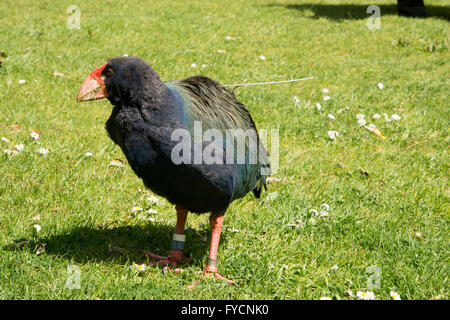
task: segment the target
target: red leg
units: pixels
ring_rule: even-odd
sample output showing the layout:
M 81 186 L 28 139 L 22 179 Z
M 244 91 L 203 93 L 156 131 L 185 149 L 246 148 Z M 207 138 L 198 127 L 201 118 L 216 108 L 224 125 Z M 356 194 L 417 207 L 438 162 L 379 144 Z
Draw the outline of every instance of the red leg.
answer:
M 144 254 L 153 259 L 158 260 L 152 264 L 155 265 L 160 265 L 172 267 L 176 267 L 177 263 L 183 260 L 188 261 L 189 259 L 183 257 L 183 250 L 177 249 L 172 249 L 170 255 L 166 257 L 157 255 L 150 252 L 144 251 Z M 175 230 L 175 234 L 180 235 L 180 236 L 184 235 L 184 229 L 188 211 L 184 208 L 180 206 L 176 205 L 175 210 L 176 208 L 177 214 L 177 222 Z M 174 269 L 175 272 L 179 272 L 184 271 L 183 269 Z
M 215 278 L 226 281 L 229 285 L 236 285 L 233 281 L 228 279 L 224 277 L 218 273 L 217 264 L 217 252 L 218 248 L 223 224 L 224 216 L 223 214 L 216 214 L 212 213 L 209 219 L 211 227 L 211 239 L 210 250 L 208 259 L 207 264 L 205 268 L 205 274 L 213 274 Z M 187 288 L 191 289 L 200 281 L 196 281 L 191 285 Z

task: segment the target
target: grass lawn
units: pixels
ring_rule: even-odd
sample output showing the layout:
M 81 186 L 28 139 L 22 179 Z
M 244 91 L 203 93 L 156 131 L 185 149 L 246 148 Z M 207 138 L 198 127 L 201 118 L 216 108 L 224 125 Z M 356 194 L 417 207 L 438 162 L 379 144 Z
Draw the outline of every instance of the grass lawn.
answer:
M 357 299 L 346 292 L 373 290 L 376 299 L 391 299 L 390 291 L 398 292 L 403 299 L 448 299 L 449 241 L 449 30 L 449 8 L 444 0 L 426 0 L 431 17 L 420 19 L 397 17 L 394 0 L 373 0 L 381 9 L 381 29 L 370 30 L 366 25 L 368 1 L 356 0 L 298 1 L 294 0 L 244 1 L 106 1 L 76 1 L 81 11 L 81 29 L 68 29 L 66 10 L 74 1 L 3 1 L 0 10 L 0 50 L 7 55 L 0 69 L 0 137 L 7 138 L 0 141 L 0 299 L 317 299 L 326 296 L 336 299 Z M 236 95 L 248 107 L 259 129 L 280 129 L 279 170 L 259 202 L 250 194 L 229 206 L 219 250 L 219 271 L 239 284 L 236 288 L 212 279 L 202 282 L 190 292 L 186 287 L 198 278 L 193 273 L 202 270 L 208 253 L 209 237 L 208 215 L 188 215 L 186 254 L 193 257 L 184 274 L 164 274 L 160 268 L 150 267 L 139 273 L 133 264 L 149 263 L 141 253 L 141 248 L 168 254 L 176 217 L 174 208 L 160 197 L 157 205 L 146 200 L 151 195 L 125 162 L 125 166 L 111 166 L 111 161 L 126 158 L 107 136 L 104 125 L 112 109 L 107 100 L 78 104 L 74 100 L 84 78 L 109 58 L 126 54 L 139 56 L 152 65 L 165 81 L 202 73 L 225 84 L 281 80 L 312 76 L 316 79 L 294 84 L 239 88 Z M 368 125 L 372 122 L 386 137 L 385 141 L 358 124 L 357 114 L 364 114 Z M 67 285 L 75 275 L 67 271 L 70 265 L 80 270 L 80 288 L 70 289 Z M 327 217 L 316 216 L 312 210 L 321 210 L 322 203 L 330 205 Z M 3 152 L 22 142 L 24 149 L 14 156 Z M 340 132 L 335 141 L 328 137 L 330 129 Z M 134 215 L 130 210 L 137 205 L 145 210 Z M 36 129 L 41 137 L 35 141 L 29 134 Z M 126 250 L 110 253 L 109 244 Z M 49 149 L 48 155 L 38 154 L 39 147 Z M 148 208 L 157 210 L 159 214 L 146 214 Z M 378 288 L 367 287 L 378 279 Z M 56 70 L 65 77 L 52 75 Z

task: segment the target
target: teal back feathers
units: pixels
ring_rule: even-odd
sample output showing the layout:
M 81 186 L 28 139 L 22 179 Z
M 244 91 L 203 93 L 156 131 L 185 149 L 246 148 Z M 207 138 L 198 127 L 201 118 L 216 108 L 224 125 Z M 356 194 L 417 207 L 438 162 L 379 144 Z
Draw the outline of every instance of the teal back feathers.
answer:
M 174 88 L 183 98 L 185 115 L 185 125 L 189 130 L 193 130 L 195 121 L 201 121 L 203 130 L 214 129 L 220 130 L 225 135 L 226 130 L 233 129 L 242 129 L 233 131 L 238 135 L 254 135 L 254 143 L 248 138 L 245 139 L 245 154 L 240 154 L 241 150 L 235 147 L 234 159 L 246 159 L 242 162 L 237 162 L 238 180 L 235 185 L 233 199 L 242 197 L 251 190 L 259 198 L 263 185 L 265 188 L 266 175 L 270 168 L 267 152 L 260 140 L 257 132 L 255 124 L 248 111 L 242 103 L 238 101 L 233 92 L 227 89 L 217 82 L 209 78 L 201 76 L 195 76 L 180 80 L 172 81 L 165 84 L 170 88 Z M 261 174 L 262 170 L 265 170 L 265 174 Z M 226 143 L 224 140 L 224 148 Z

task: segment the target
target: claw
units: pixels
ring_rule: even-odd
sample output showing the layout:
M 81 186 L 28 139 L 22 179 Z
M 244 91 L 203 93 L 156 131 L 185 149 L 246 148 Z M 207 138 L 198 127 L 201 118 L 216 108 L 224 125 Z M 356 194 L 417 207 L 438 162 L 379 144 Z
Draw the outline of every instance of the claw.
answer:
M 167 271 L 171 271 L 176 273 L 180 273 L 185 271 L 184 269 L 180 268 L 176 268 L 178 263 L 181 261 L 183 262 L 187 262 L 191 259 L 183 257 L 177 254 L 172 254 L 169 256 L 160 256 L 144 250 L 143 253 L 148 257 L 157 261 L 152 262 L 148 265 L 153 266 L 163 266 L 164 268 L 163 270 L 166 275 Z
M 209 277 L 213 276 L 217 279 L 223 281 L 225 281 L 227 284 L 235 286 L 236 284 L 235 282 L 229 279 L 224 277 L 221 275 L 216 271 L 210 272 L 212 271 L 203 271 L 205 272 L 199 271 L 201 272 L 198 272 L 194 275 L 200 276 L 204 276 Z M 187 287 L 190 291 L 191 290 L 201 281 L 199 280 L 196 281 Z

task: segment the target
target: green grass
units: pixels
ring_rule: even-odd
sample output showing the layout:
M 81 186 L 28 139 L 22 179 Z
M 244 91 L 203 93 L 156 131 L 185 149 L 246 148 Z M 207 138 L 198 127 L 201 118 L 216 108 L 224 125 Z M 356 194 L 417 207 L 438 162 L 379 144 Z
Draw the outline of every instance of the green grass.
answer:
M 76 1 L 81 10 L 81 30 L 66 28 L 66 9 L 73 1 L 5 1 L 0 8 L 0 50 L 8 54 L 0 70 L 0 135 L 12 143 L 0 142 L 3 150 L 21 142 L 26 148 L 16 156 L 0 155 L 0 299 L 317 299 L 323 296 L 347 300 L 346 290 L 365 290 L 370 274 L 365 271 L 370 266 L 380 267 L 381 288 L 373 290 L 377 299 L 390 299 L 389 291 L 397 291 L 403 299 L 448 299 L 449 203 L 449 103 L 449 35 L 448 8 L 443 0 L 426 1 L 432 17 L 414 20 L 395 15 L 395 1 L 374 1 L 381 6 L 381 30 L 369 30 L 366 26 L 366 0 L 348 0 L 345 6 L 339 0 L 317 1 L 274 1 L 145 1 L 124 1 Z M 108 58 L 126 54 L 141 56 L 167 81 L 200 73 L 227 84 L 279 80 L 313 75 L 316 79 L 301 83 L 236 89 L 239 99 L 248 106 L 259 128 L 280 130 L 280 170 L 274 175 L 282 181 L 269 184 L 269 193 L 278 192 L 278 197 L 269 201 L 266 192 L 259 202 L 250 194 L 231 205 L 224 220 L 227 227 L 240 229 L 240 233 L 223 232 L 219 253 L 221 273 L 239 283 L 237 288 L 211 279 L 203 282 L 192 291 L 186 289 L 206 261 L 209 238 L 208 215 L 188 215 L 186 254 L 194 257 L 183 275 L 166 274 L 156 267 L 139 273 L 129 269 L 135 263 L 148 263 L 139 249 L 159 250 L 163 255 L 168 252 L 175 222 L 175 210 L 166 202 L 153 207 L 160 212 L 154 223 L 130 215 L 132 206 L 151 207 L 144 199 L 150 194 L 129 167 L 108 166 L 112 159 L 124 159 L 122 152 L 108 138 L 103 126 L 112 108 L 106 100 L 76 105 L 75 98 L 83 79 Z M 356 114 L 363 113 L 388 137 L 385 141 L 357 125 Z M 81 271 L 81 288 L 71 290 L 66 286 L 68 265 L 77 265 Z M 324 203 L 331 205 L 327 218 L 314 218 L 309 211 Z M 372 120 L 373 113 L 400 114 L 401 121 Z M 125 254 L 108 252 L 108 244 L 129 249 Z M 29 136 L 33 128 L 41 133 L 38 146 Z M 327 137 L 328 129 L 341 133 L 335 143 Z M 324 103 L 322 89 L 329 88 L 331 100 Z M 51 150 L 45 157 L 36 152 L 39 146 Z M 46 242 L 46 252 L 37 256 L 36 249 Z M 23 240 L 31 241 L 19 249 L 12 245 Z M 38 234 L 32 226 L 37 223 L 43 228 Z M 287 226 L 300 220 L 301 228 Z M 376 87 L 379 81 L 386 86 L 382 91 Z M 324 106 L 319 112 L 315 107 L 316 101 Z M 292 100 L 295 95 L 302 101 L 296 105 Z M 53 77 L 54 70 L 67 76 Z M 333 121 L 327 118 L 329 112 L 337 117 Z M 40 222 L 31 220 L 40 213 Z

